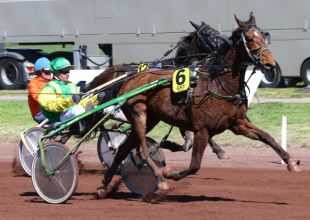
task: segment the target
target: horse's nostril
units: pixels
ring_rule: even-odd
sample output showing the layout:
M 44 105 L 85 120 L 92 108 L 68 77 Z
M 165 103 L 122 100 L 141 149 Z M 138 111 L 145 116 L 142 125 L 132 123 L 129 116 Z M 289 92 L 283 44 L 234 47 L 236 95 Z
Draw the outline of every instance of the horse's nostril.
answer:
M 264 64 L 264 67 L 267 69 L 273 69 L 274 67 L 275 66 L 269 63 L 265 63 L 267 64 Z

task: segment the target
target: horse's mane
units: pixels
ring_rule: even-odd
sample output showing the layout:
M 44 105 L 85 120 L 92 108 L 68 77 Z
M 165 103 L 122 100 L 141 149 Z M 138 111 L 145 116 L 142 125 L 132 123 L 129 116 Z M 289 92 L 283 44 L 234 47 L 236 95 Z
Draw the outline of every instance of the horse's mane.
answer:
M 223 42 L 217 52 L 216 56 L 211 60 L 209 69 L 209 73 L 211 77 L 211 78 L 215 77 L 218 73 L 224 70 L 225 66 L 224 59 L 227 53 L 230 48 L 228 42 Z M 250 20 L 252 19 L 249 20 L 242 23 L 244 24 L 239 24 L 239 27 L 233 30 L 232 32 L 232 36 L 236 36 L 240 33 L 246 31 L 248 31 L 251 27 L 257 25 Z
M 186 55 L 188 51 L 191 44 L 192 38 L 193 40 L 194 34 L 192 33 L 187 36 L 181 37 L 177 44 L 178 49 L 177 50 L 175 56 L 176 57 L 182 56 Z
M 209 69 L 209 73 L 212 79 L 215 76 L 225 68 L 224 65 L 224 59 L 227 53 L 230 48 L 229 44 L 227 42 L 223 42 L 220 47 L 217 52 L 217 53 L 213 59 L 211 60 Z
M 175 54 L 175 57 L 179 57 L 188 55 L 188 52 L 191 45 L 192 40 L 195 35 L 193 34 L 196 32 L 193 32 L 187 36 L 182 37 L 178 42 L 177 45 L 178 48 Z M 175 64 L 177 65 L 181 65 L 186 58 L 182 58 L 184 59 L 175 59 Z

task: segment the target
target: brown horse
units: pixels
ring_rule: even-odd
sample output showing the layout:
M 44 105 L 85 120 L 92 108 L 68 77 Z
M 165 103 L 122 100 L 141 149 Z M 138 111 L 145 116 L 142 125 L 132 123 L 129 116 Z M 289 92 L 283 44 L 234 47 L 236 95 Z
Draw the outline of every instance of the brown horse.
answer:
M 164 61 L 162 65 L 163 67 L 176 66 L 187 66 L 191 64 L 195 61 L 199 62 L 211 55 L 216 51 L 220 44 L 219 42 L 215 47 L 216 39 L 215 41 L 216 35 L 221 34 L 203 22 L 200 25 L 190 22 L 196 30 L 192 33 L 187 36 L 181 38 L 177 45 L 177 50 L 175 55 L 175 59 L 169 59 Z M 97 87 L 129 72 L 136 70 L 137 66 L 131 65 L 115 65 L 110 67 L 109 67 L 101 74 L 97 77 L 90 83 L 81 89 L 82 92 L 86 92 Z M 209 143 L 213 151 L 218 157 L 220 159 L 228 159 L 230 158 L 227 153 L 223 150 L 211 139 Z M 115 88 L 110 91 L 106 91 L 106 96 L 104 102 L 108 101 L 116 97 L 117 94 L 113 90 L 119 91 L 121 84 Z M 180 130 L 182 136 L 185 140 L 187 145 L 191 143 L 190 133 L 184 130 Z M 169 144 L 171 142 L 167 142 L 166 145 L 162 146 L 172 150 Z M 198 40 L 198 32 L 200 35 L 202 39 Z
M 164 85 L 131 98 L 121 107 L 132 126 L 132 131 L 117 153 L 112 166 L 107 172 L 102 180 L 103 186 L 98 189 L 98 196 L 104 197 L 107 188 L 118 167 L 138 142 L 142 159 L 152 167 L 154 174 L 158 180 L 158 187 L 162 189 L 170 189 L 165 178 L 178 180 L 196 172 L 200 169 L 203 153 L 208 142 L 214 135 L 219 134 L 228 129 L 237 135 L 242 135 L 251 139 L 260 141 L 272 147 L 275 151 L 287 164 L 290 171 L 300 171 L 299 160 L 293 158 L 267 133 L 261 130 L 246 119 L 246 105 L 244 95 L 244 80 L 247 63 L 254 63 L 264 74 L 268 74 L 275 67 L 276 63 L 267 47 L 265 33 L 256 26 L 254 14 L 250 13 L 250 19 L 245 23 L 235 17 L 239 27 L 232 32 L 232 36 L 220 48 L 217 55 L 208 67 L 201 67 L 198 74 L 199 79 L 193 93 L 189 111 L 184 104 L 178 104 L 177 94 L 172 92 L 170 82 Z M 174 171 L 167 167 L 162 171 L 154 164 L 147 151 L 145 136 L 161 120 L 171 125 L 194 132 L 194 143 L 191 161 L 189 168 L 180 172 Z M 172 78 L 173 71 L 166 71 L 159 74 L 142 74 L 126 82 L 118 93 L 122 95 L 160 78 Z M 231 96 L 225 99 L 221 96 Z

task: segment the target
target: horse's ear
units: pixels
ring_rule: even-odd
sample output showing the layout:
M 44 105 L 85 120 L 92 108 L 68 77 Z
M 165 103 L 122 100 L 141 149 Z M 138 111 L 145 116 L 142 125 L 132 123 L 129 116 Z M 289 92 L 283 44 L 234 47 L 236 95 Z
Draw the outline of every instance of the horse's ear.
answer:
M 202 21 L 201 20 L 201 24 L 202 26 L 206 25 L 206 23 Z
M 201 27 L 198 25 L 190 21 L 191 25 L 197 30 L 200 30 Z
M 252 22 L 252 24 L 256 24 L 255 17 L 253 14 L 253 12 L 250 13 L 250 19 L 248 20 Z
M 234 15 L 235 19 L 238 25 L 240 26 L 244 23 L 242 21 L 237 18 L 235 14 Z

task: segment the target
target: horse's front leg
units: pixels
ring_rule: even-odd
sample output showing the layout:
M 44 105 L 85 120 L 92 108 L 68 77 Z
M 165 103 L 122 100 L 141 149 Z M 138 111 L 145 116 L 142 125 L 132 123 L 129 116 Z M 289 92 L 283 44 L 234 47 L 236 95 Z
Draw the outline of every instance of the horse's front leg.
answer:
M 103 178 L 102 181 L 103 186 L 102 186 L 97 189 L 97 193 L 99 198 L 104 198 L 106 195 L 108 187 L 121 162 L 125 159 L 130 152 L 136 145 L 136 139 L 134 133 L 130 133 L 130 134 L 123 144 L 120 146 L 119 147 L 119 148 L 112 164 Z
M 300 161 L 297 159 L 292 158 L 289 153 L 288 153 L 267 133 L 263 131 L 258 128 L 252 123 L 248 121 L 245 119 L 238 119 L 240 120 L 236 120 L 231 124 L 229 128 L 231 131 L 237 135 L 242 135 L 246 137 L 250 138 L 254 140 L 258 140 L 272 147 L 274 150 L 281 158 L 287 164 L 287 169 L 290 171 L 301 171 L 300 166 L 299 168 Z
M 171 179 L 177 181 L 187 176 L 188 175 L 196 173 L 200 168 L 202 159 L 204 152 L 205 149 L 209 139 L 209 135 L 206 129 L 205 129 L 195 132 L 194 140 L 194 144 L 192 154 L 190 166 L 187 170 L 179 171 L 180 172 L 174 171 L 172 171 L 171 167 L 167 166 L 163 169 L 163 174 L 166 178 Z

